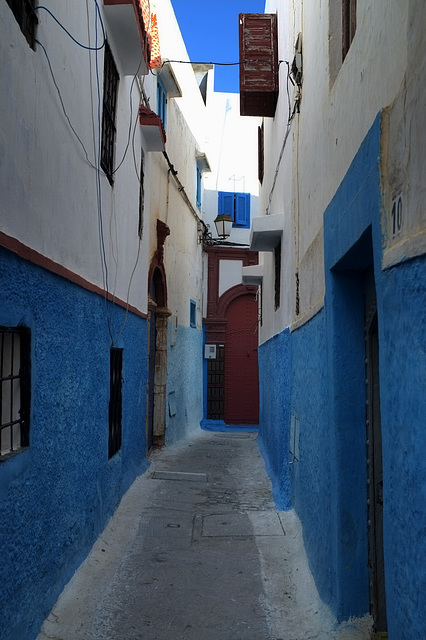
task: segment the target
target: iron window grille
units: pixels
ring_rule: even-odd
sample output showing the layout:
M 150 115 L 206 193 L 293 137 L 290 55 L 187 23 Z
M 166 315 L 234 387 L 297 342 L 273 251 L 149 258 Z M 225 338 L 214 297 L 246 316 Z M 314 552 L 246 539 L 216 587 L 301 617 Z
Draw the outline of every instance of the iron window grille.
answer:
M 225 368 L 225 350 L 224 346 L 217 345 L 216 352 L 216 359 L 207 360 L 207 419 L 212 420 L 224 420 L 224 394 L 225 376 L 224 372 Z
M 1 445 L 0 456 L 2 457 L 17 451 L 29 445 L 30 406 L 31 398 L 30 352 L 31 346 L 30 329 L 23 327 L 0 327 L 0 382 L 1 386 L 0 401 L 0 441 Z
M 191 300 L 190 301 L 190 325 L 192 328 L 196 328 L 196 305 L 195 301 Z
M 115 348 L 111 348 L 110 353 L 110 391 L 109 412 L 108 453 L 110 459 L 121 449 L 122 437 L 122 377 L 123 349 Z
M 36 28 L 38 23 L 38 19 L 35 11 L 36 3 L 30 0 L 6 0 L 6 1 L 13 13 L 18 24 L 30 47 L 34 50 L 35 48 L 35 44 Z
M 104 55 L 104 76 L 103 99 L 102 127 L 101 144 L 101 166 L 105 173 L 111 185 L 113 184 L 113 177 L 114 153 L 116 134 L 116 116 L 119 76 L 115 62 L 110 47 L 106 41 Z

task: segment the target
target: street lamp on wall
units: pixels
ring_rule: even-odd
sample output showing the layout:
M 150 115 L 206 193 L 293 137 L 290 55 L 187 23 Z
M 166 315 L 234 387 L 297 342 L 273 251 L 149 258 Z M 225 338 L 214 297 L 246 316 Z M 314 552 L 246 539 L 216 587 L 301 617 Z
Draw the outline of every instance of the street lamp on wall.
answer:
M 214 222 L 216 229 L 218 237 L 225 239 L 229 237 L 231 233 L 233 221 L 230 215 L 226 214 L 220 214 L 215 218 Z

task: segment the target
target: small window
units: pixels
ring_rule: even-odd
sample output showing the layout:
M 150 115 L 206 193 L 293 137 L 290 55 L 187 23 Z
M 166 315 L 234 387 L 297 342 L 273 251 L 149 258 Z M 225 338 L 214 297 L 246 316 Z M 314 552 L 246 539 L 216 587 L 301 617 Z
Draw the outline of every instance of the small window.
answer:
M 196 305 L 195 301 L 191 300 L 190 301 L 190 325 L 191 327 L 196 328 Z
M 157 77 L 157 113 L 160 117 L 163 124 L 164 130 L 166 130 L 167 112 L 167 93 L 161 80 Z
M 116 135 L 116 116 L 119 76 L 115 62 L 110 47 L 106 41 L 104 55 L 104 79 L 103 102 L 102 125 L 101 152 L 101 166 L 105 173 L 111 185 L 113 184 L 113 175 L 114 155 Z
M 6 0 L 6 1 L 13 13 L 18 24 L 30 47 L 34 50 L 35 48 L 35 43 L 36 29 L 38 22 L 37 16 L 35 12 L 36 3 L 31 0 Z
M 139 198 L 139 217 L 138 232 L 139 238 L 142 238 L 143 228 L 144 203 L 144 154 L 142 150 L 141 158 L 140 175 L 139 179 L 140 183 Z
M 109 413 L 109 429 L 108 448 L 109 458 L 113 457 L 121 448 L 122 434 L 122 377 L 123 349 L 115 348 L 111 348 L 110 353 L 110 390 Z
M 274 300 L 275 312 L 280 306 L 280 300 L 281 278 L 281 240 L 278 245 L 274 251 L 274 268 L 275 272 L 274 283 Z
M 200 167 L 197 163 L 196 172 L 196 202 L 197 206 L 201 211 L 202 195 L 202 172 Z
M 264 124 L 262 121 L 262 125 L 258 127 L 258 177 L 260 184 L 262 184 L 264 175 Z
M 244 228 L 250 228 L 250 193 L 218 192 L 218 213 L 230 215 L 233 221 L 233 227 Z
M 30 354 L 31 342 L 29 329 L 22 327 L 0 327 L 0 382 L 1 386 L 0 405 L 0 427 L 1 445 L 0 458 L 17 451 L 24 447 L 29 446 L 29 429 L 31 388 L 30 365 Z
M 348 52 L 354 37 L 356 29 L 356 0 L 342 0 L 342 61 L 344 60 Z

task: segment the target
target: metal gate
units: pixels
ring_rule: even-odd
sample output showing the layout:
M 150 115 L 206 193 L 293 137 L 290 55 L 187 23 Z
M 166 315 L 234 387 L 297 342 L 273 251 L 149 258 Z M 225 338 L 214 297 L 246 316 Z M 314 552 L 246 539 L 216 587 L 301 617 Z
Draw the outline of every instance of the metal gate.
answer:
M 224 373 L 225 355 L 225 349 L 223 345 L 217 345 L 216 350 L 216 358 L 207 361 L 207 418 L 213 420 L 224 420 L 224 391 L 225 377 Z

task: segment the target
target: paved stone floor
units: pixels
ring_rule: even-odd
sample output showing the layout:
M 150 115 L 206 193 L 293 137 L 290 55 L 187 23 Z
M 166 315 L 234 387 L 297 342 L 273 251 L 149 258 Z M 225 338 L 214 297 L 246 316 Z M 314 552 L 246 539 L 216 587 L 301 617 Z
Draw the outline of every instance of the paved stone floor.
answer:
M 150 470 L 138 478 L 124 497 L 116 513 L 83 564 L 66 587 L 43 627 L 37 640 L 313 640 L 363 640 L 369 637 L 370 622 L 369 618 L 338 625 L 319 599 L 306 562 L 299 521 L 293 511 L 282 512 L 275 509 L 269 480 L 253 433 L 215 433 L 199 431 L 187 441 L 152 453 Z

